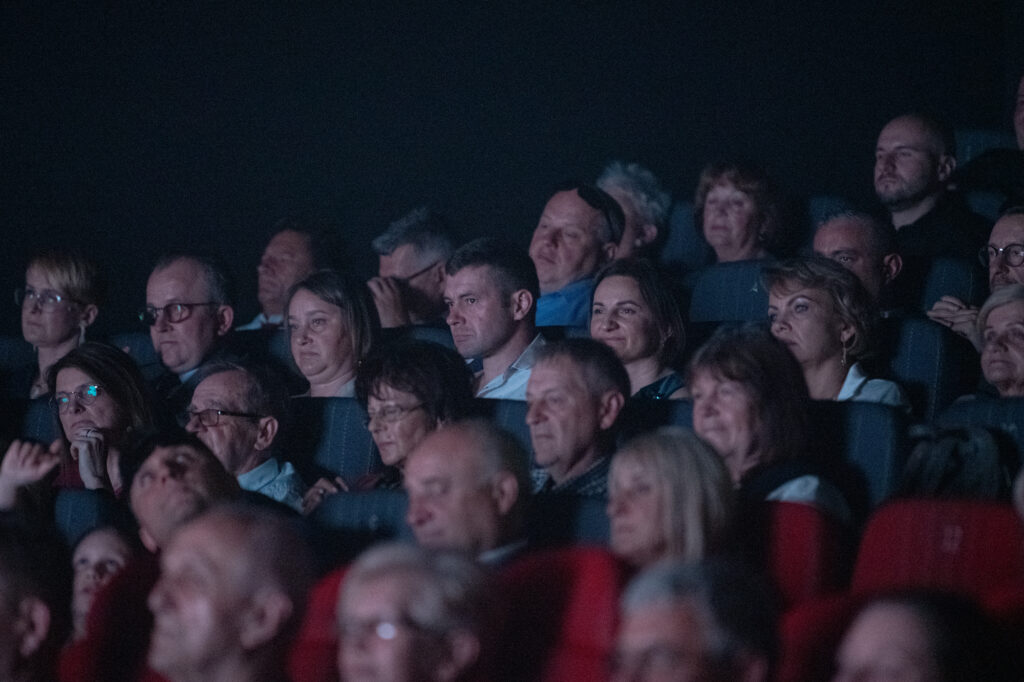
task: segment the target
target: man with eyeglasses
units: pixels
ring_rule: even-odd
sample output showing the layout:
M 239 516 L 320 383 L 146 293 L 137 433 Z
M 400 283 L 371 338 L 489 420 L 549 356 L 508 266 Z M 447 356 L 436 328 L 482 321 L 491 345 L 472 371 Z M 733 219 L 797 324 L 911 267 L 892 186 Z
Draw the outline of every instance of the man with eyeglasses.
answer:
M 606 192 L 594 186 L 567 182 L 557 190 L 545 205 L 529 246 L 529 254 L 534 263 L 539 281 L 541 295 L 537 302 L 537 326 L 587 327 L 594 276 L 599 268 L 615 257 L 618 243 L 622 237 L 625 219 L 621 206 Z

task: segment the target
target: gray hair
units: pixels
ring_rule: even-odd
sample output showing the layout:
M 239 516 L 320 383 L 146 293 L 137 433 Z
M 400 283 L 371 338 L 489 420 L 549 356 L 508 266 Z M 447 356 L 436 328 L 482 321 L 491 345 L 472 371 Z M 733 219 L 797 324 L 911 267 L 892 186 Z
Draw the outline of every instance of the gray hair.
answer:
M 986 300 L 979 311 L 977 319 L 977 327 L 979 334 L 983 336 L 988 317 L 992 310 L 1015 301 L 1024 300 L 1024 285 L 1020 284 L 1013 284 L 996 289 Z
M 199 268 L 207 289 L 207 295 L 210 302 L 222 305 L 232 305 L 233 297 L 233 284 L 227 266 L 220 257 L 209 254 L 186 252 L 172 252 L 159 258 L 152 271 L 153 273 L 163 270 L 180 261 L 190 261 Z
M 442 217 L 425 206 L 420 206 L 390 224 L 386 230 L 370 243 L 376 255 L 389 255 L 401 246 L 408 244 L 413 247 L 418 257 L 425 259 L 429 257 L 436 261 L 447 261 L 454 251 L 453 243 L 448 229 Z
M 608 164 L 596 181 L 596 186 L 605 191 L 613 187 L 619 189 L 628 195 L 635 212 L 642 222 L 654 225 L 660 228 L 664 227 L 667 221 L 671 200 L 670 194 L 664 190 L 657 177 L 648 169 L 636 163 L 626 163 L 616 160 Z
M 518 497 L 510 515 L 518 521 L 522 521 L 525 514 L 525 508 L 533 486 L 529 468 L 529 455 L 517 439 L 507 431 L 497 426 L 493 421 L 481 418 L 470 418 L 445 426 L 446 430 L 462 430 L 477 441 L 475 452 L 479 455 L 485 482 L 489 482 L 497 475 L 504 472 L 512 473 L 518 485 Z
M 881 259 L 886 256 L 897 251 L 895 230 L 891 225 L 884 223 L 872 214 L 862 211 L 847 209 L 828 214 L 816 227 L 815 232 L 834 221 L 841 220 L 849 221 L 868 232 L 868 244 L 872 254 L 876 258 Z

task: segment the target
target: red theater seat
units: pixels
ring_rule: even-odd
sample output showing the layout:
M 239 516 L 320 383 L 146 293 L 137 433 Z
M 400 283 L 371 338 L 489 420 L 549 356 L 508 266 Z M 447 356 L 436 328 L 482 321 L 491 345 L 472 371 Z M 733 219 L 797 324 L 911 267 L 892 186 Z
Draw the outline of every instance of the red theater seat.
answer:
M 342 567 L 331 572 L 319 581 L 310 592 L 304 619 L 289 656 L 288 671 L 292 682 L 338 682 L 337 662 L 337 653 L 338 643 L 335 619 L 337 601 L 342 580 L 348 567 Z

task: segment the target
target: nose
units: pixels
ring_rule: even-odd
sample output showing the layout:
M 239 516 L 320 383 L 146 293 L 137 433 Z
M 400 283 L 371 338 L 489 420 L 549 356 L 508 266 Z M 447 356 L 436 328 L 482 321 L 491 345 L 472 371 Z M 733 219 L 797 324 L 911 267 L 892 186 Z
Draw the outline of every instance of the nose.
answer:
M 416 528 L 424 524 L 430 517 L 429 509 L 417 496 L 410 496 L 408 504 L 408 508 L 406 518 L 407 524 L 412 528 Z
M 153 328 L 161 332 L 169 330 L 172 327 L 168 317 L 162 309 L 158 309 L 155 314 L 155 318 Z
M 623 507 L 621 499 L 617 496 L 610 496 L 606 506 L 606 514 L 609 518 L 613 518 L 621 512 Z
M 533 425 L 543 421 L 543 416 L 540 401 L 527 402 L 527 411 L 525 419 L 527 425 Z
M 777 335 L 777 332 L 785 328 L 789 328 L 788 317 L 784 311 L 779 311 L 775 316 L 771 324 L 771 330 L 773 334 Z
M 616 329 L 618 325 L 617 314 L 613 311 L 607 311 L 605 315 L 601 319 L 599 325 L 599 329 L 610 330 Z
M 163 610 L 168 600 L 165 582 L 165 578 L 160 578 L 154 586 L 147 599 L 147 604 L 150 611 L 155 614 Z
M 461 315 L 458 311 L 457 306 L 453 304 L 448 310 L 446 318 L 446 323 L 450 326 L 454 326 L 462 323 L 463 319 Z
M 184 428 L 189 433 L 197 433 L 201 430 L 202 426 L 201 422 L 197 414 L 189 414 Z

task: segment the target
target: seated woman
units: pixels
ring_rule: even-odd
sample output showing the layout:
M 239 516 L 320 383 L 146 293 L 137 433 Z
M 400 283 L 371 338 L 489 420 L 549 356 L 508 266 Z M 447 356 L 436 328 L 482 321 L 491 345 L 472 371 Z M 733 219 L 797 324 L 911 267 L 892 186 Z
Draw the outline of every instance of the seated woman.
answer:
M 733 508 L 733 487 L 729 473 L 716 453 L 690 430 L 669 426 L 635 437 L 615 453 L 609 473 L 607 514 L 610 522 L 610 546 L 612 551 L 634 568 L 642 568 L 669 557 L 690 561 L 699 560 L 722 549 L 729 533 Z
M 686 390 L 682 376 L 670 366 L 685 344 L 685 332 L 678 306 L 668 287 L 653 266 L 643 260 L 616 260 L 599 272 L 592 298 L 590 328 L 591 337 L 610 347 L 623 363 L 630 379 L 633 398 L 656 400 L 686 398 Z
M 112 525 L 106 525 L 94 529 L 83 536 L 74 547 L 72 559 L 73 579 L 72 613 L 73 623 L 73 640 L 80 640 L 85 637 L 88 614 L 96 594 L 114 578 L 142 548 L 136 534 Z
M 978 314 L 978 330 L 982 340 L 981 365 L 985 379 L 996 388 L 1000 397 L 1024 397 L 1024 285 L 1014 284 L 997 289 L 985 302 Z
M 303 501 L 303 511 L 308 514 L 317 507 L 325 496 L 344 490 L 360 490 L 400 487 L 405 460 L 410 452 L 430 433 L 442 425 L 469 416 L 473 406 L 473 375 L 464 359 L 453 350 L 427 341 L 402 341 L 383 345 L 370 353 L 358 368 L 356 379 L 356 397 L 368 412 L 367 426 L 386 469 L 382 473 L 368 475 L 355 482 L 346 482 L 337 476 L 333 482 L 322 478 L 308 491 Z
M 380 332 L 380 321 L 370 293 L 363 282 L 331 270 L 321 270 L 295 285 L 290 291 L 286 308 L 286 325 L 290 338 L 291 352 L 297 366 L 310 385 L 308 397 L 355 397 L 355 370 L 375 342 Z
M 834 261 L 820 256 L 792 259 L 765 267 L 762 276 L 763 284 L 769 292 L 768 316 L 772 334 L 788 347 L 800 364 L 811 398 L 817 400 L 846 400 L 874 402 L 907 408 L 908 404 L 899 386 L 891 381 L 867 378 L 858 360 L 869 353 L 876 314 L 866 291 L 854 274 Z
M 27 267 L 24 286 L 15 292 L 15 299 L 21 310 L 22 337 L 36 349 L 36 361 L 11 373 L 5 380 L 3 392 L 6 397 L 21 398 L 38 398 L 48 394 L 47 378 L 50 367 L 70 351 L 85 342 L 85 331 L 95 320 L 105 291 L 97 266 L 93 261 L 74 253 L 55 251 L 35 256 Z
M 808 393 L 799 365 L 785 346 L 758 324 L 721 326 L 692 358 L 688 372 L 688 385 L 692 396 L 694 431 L 722 457 L 738 492 L 740 502 L 787 501 L 813 504 L 843 520 L 850 520 L 851 514 L 843 495 L 820 475 L 819 468 L 806 451 L 809 434 Z
M 774 185 L 763 171 L 731 163 L 719 163 L 707 166 L 701 174 L 695 197 L 694 217 L 698 232 L 712 248 L 718 263 L 766 258 L 780 247 L 781 228 L 781 212 Z

